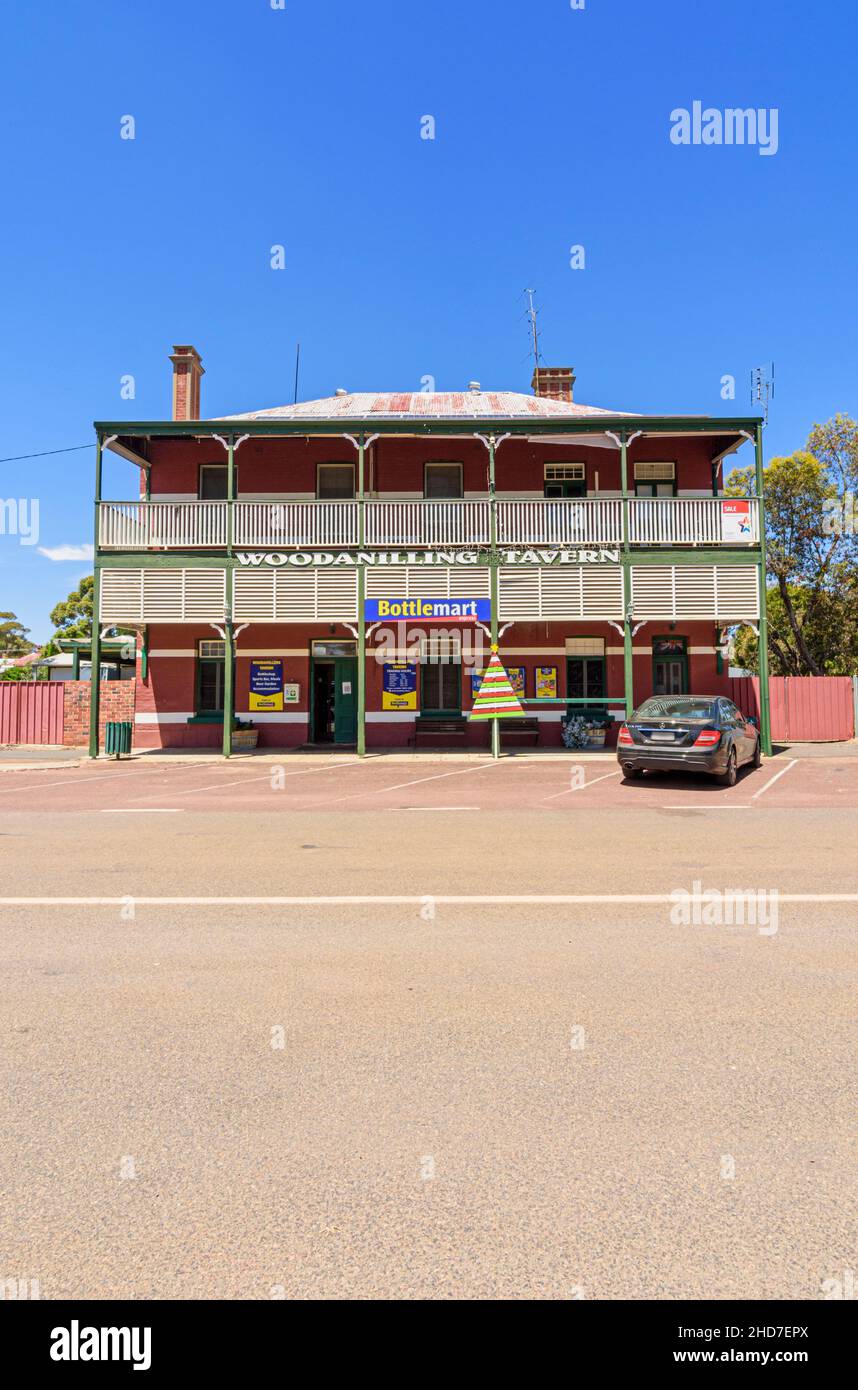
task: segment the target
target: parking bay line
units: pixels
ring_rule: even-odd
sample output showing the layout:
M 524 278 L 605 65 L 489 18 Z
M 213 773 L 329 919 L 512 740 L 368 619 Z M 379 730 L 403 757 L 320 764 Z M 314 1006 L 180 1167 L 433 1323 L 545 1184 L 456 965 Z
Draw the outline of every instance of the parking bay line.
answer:
M 220 790 L 232 787 L 250 785 L 258 782 L 271 781 L 272 771 L 279 764 L 271 764 L 269 772 L 252 777 L 246 777 L 230 782 L 222 782 L 206 786 L 180 790 L 176 792 L 176 796 L 188 796 L 213 790 Z M 299 776 L 310 775 L 317 772 L 362 765 L 360 761 L 356 759 L 350 761 L 306 768 L 282 774 L 284 779 Z M 272 791 L 280 788 L 272 787 Z M 154 792 L 148 794 L 156 795 Z
M 616 770 L 611 773 L 600 776 L 580 785 L 567 788 L 562 791 L 540 799 L 540 801 L 545 801 L 585 789 L 600 782 L 620 775 L 620 770 Z
M 757 799 L 777 781 L 797 764 L 798 759 L 792 759 L 786 766 L 782 768 L 761 788 L 752 796 L 752 800 Z
M 394 895 L 238 896 L 152 896 L 129 893 L 122 896 L 65 896 L 61 897 L 9 896 L 0 897 L 0 907 L 64 907 L 125 906 L 130 898 L 138 906 L 187 907 L 261 906 L 284 907 L 423 906 L 428 898 L 437 904 L 452 906 L 581 906 L 600 905 L 611 906 L 676 904 L 675 893 L 645 894 L 450 894 Z M 782 893 L 778 891 L 778 902 L 801 904 L 858 904 L 858 893 Z M 710 903 L 710 897 L 703 893 L 683 893 L 682 903 Z
M 444 773 L 436 774 L 393 786 L 376 789 L 367 789 L 341 797 L 328 799 L 334 803 L 364 796 L 382 795 L 430 781 L 437 780 L 452 776 L 488 770 L 506 765 L 502 759 L 488 763 Z

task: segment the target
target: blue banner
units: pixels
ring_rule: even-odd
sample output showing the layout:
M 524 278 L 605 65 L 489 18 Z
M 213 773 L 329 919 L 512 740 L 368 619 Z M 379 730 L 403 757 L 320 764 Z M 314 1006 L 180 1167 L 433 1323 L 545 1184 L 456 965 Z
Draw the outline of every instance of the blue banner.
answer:
M 489 622 L 491 618 L 491 600 L 487 598 L 404 598 L 394 597 L 382 599 L 366 599 L 364 614 L 366 620 L 376 622 L 410 621 L 447 623 L 452 622 Z

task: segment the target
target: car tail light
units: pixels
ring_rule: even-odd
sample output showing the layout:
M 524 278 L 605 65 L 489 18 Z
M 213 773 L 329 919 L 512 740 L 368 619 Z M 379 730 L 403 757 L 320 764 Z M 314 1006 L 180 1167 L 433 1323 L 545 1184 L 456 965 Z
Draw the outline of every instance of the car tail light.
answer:
M 719 743 L 721 736 L 720 731 L 716 729 L 704 729 L 697 736 L 694 746 L 699 747 L 714 747 Z
M 635 743 L 627 725 L 624 724 L 619 731 L 618 740 L 618 744 L 627 746 Z

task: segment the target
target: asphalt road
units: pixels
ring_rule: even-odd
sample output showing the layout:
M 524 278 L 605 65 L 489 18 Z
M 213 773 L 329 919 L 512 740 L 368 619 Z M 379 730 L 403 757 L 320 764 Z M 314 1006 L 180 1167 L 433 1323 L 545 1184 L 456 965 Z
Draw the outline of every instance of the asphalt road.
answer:
M 856 1263 L 858 903 L 822 901 L 821 895 L 854 893 L 858 813 L 832 777 L 824 806 L 765 804 L 731 815 L 689 790 L 696 811 L 616 807 L 610 780 L 566 806 L 467 813 L 378 809 L 118 813 L 0 809 L 3 1105 L 0 1278 L 38 1279 L 42 1297 L 163 1298 L 812 1298 Z M 667 901 L 625 904 L 607 900 L 620 893 L 665 895 L 693 884 L 820 895 L 819 900 L 780 903 L 776 932 L 749 925 L 675 924 Z M 398 896 L 399 902 L 224 905 L 138 902 L 146 896 Z M 579 904 L 435 901 L 450 896 L 589 894 L 606 900 Z M 9 904 L 10 897 L 110 897 L 109 906 Z

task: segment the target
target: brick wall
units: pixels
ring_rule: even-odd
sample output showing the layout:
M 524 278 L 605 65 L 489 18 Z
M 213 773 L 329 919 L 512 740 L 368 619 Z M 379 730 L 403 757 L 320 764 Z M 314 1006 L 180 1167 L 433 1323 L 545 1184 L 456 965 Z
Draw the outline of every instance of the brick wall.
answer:
M 89 681 L 67 681 L 63 683 L 64 705 L 63 743 L 67 746 L 82 746 L 88 742 L 90 723 L 90 702 L 91 690 Z M 135 682 L 128 680 L 102 680 L 100 686 L 100 739 L 103 747 L 105 724 L 109 721 L 134 721 L 135 707 Z

